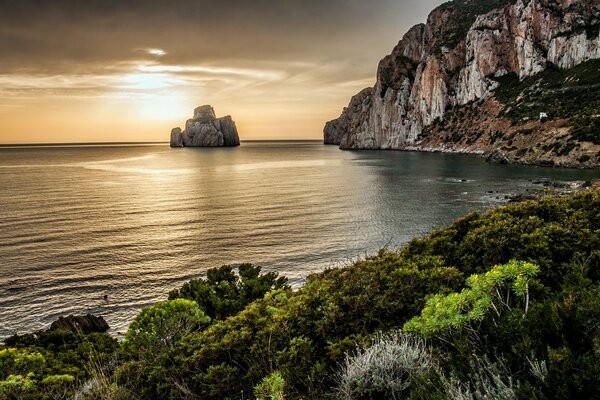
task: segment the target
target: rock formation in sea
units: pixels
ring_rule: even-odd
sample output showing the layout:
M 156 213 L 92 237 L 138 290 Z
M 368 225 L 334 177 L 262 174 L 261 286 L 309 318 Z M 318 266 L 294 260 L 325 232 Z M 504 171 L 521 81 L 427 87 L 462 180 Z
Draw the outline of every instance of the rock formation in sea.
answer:
M 324 143 L 338 145 L 343 149 L 386 149 L 464 152 L 494 154 L 492 158 L 522 163 L 591 166 L 600 164 L 600 100 L 599 91 L 600 63 L 593 61 L 600 58 L 600 2 L 593 0 L 455 0 L 444 4 L 430 13 L 426 23 L 417 25 L 410 29 L 390 54 L 381 61 L 378 67 L 376 84 L 354 96 L 339 118 L 327 123 L 324 129 Z M 564 91 L 561 98 L 570 97 L 565 107 L 557 91 Z M 496 95 L 502 90 L 503 96 Z
M 172 129 L 171 134 L 170 143 L 171 147 L 206 147 L 237 146 L 240 144 L 238 133 L 235 123 L 229 115 L 221 118 L 216 118 L 214 110 L 210 105 L 203 105 L 195 109 L 193 118 L 186 121 L 185 129 L 182 131 L 179 127 Z

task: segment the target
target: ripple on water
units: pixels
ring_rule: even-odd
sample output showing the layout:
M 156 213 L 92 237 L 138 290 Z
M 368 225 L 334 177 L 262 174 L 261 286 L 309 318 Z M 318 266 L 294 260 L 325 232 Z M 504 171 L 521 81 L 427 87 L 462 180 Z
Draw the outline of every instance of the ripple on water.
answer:
M 234 263 L 253 262 L 288 276 L 295 287 L 301 286 L 307 274 L 329 267 L 344 265 L 383 246 L 396 247 L 474 209 L 484 209 L 499 203 L 505 195 L 531 187 L 531 181 L 545 179 L 567 181 L 599 178 L 600 172 L 502 166 L 483 163 L 480 158 L 460 155 L 390 152 L 346 152 L 316 143 L 245 143 L 237 149 L 170 149 L 153 146 L 113 147 L 0 149 L 0 337 L 42 328 L 62 314 L 93 312 L 104 316 L 116 332 L 123 331 L 140 308 L 166 299 L 167 293 L 189 279 L 201 277 L 208 268 Z

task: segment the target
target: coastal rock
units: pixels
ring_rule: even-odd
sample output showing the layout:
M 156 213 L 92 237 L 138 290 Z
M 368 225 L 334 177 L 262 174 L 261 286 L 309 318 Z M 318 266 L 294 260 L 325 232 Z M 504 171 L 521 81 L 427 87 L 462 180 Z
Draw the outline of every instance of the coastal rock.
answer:
M 202 122 L 208 122 L 212 121 L 216 119 L 216 115 L 212 106 L 208 105 L 198 106 L 194 111 L 194 114 L 193 119 Z
M 358 128 L 356 124 L 364 120 L 363 113 L 368 112 L 371 105 L 372 88 L 366 88 L 351 99 L 349 106 L 345 109 L 340 118 L 327 122 L 325 129 L 325 134 L 324 143 L 329 144 L 340 145 L 345 138 L 345 131 L 346 127 L 351 126 Z M 345 142 L 344 144 L 345 148 L 347 145 Z
M 429 126 L 446 118 L 448 110 L 459 106 L 477 107 L 490 99 L 499 85 L 498 78 L 512 73 L 522 80 L 545 70 L 549 65 L 560 68 L 571 68 L 591 59 L 600 58 L 600 4 L 595 0 L 537 0 L 497 1 L 479 5 L 470 0 L 455 0 L 444 4 L 430 13 L 426 24 L 419 24 L 410 29 L 389 55 L 379 62 L 376 85 L 371 89 L 365 89 L 355 96 L 337 119 L 327 122 L 324 129 L 324 143 L 337 144 L 344 149 L 405 149 L 418 150 L 432 145 L 423 143 Z
M 213 108 L 209 104 L 195 108 L 193 118 L 186 121 L 185 130 L 182 131 L 180 127 L 172 129 L 170 143 L 171 147 L 209 147 L 238 146 L 240 143 L 237 129 L 234 122 L 230 116 L 217 118 Z
M 80 334 L 87 334 L 96 332 L 103 333 L 109 329 L 109 326 L 103 317 L 90 314 L 82 316 L 76 316 L 72 315 L 65 317 L 59 317 L 59 319 L 53 322 L 48 330 L 50 331 L 59 330 L 66 330 Z
M 183 139 L 182 132 L 181 128 L 177 127 L 179 128 L 173 128 L 171 132 L 171 137 L 170 141 L 171 147 L 182 147 L 183 145 Z

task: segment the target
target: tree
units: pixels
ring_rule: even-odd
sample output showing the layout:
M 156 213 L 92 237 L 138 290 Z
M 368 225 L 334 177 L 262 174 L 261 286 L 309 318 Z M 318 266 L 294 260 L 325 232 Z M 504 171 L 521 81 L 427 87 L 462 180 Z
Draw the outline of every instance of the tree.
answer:
M 163 348 L 172 347 L 183 337 L 192 332 L 199 330 L 209 324 L 211 319 L 203 311 L 196 302 L 184 299 L 176 299 L 156 304 L 151 307 L 142 309 L 131 324 L 126 334 L 124 344 L 127 349 L 133 351 L 146 350 L 150 349 L 159 350 Z
M 235 273 L 233 266 L 228 265 L 208 270 L 206 278 L 188 281 L 180 289 L 169 292 L 169 299 L 183 298 L 197 302 L 207 315 L 216 320 L 222 320 L 241 311 L 247 305 L 257 299 L 261 299 L 268 292 L 278 289 L 288 289 L 287 278 L 278 276 L 276 272 L 261 274 L 261 267 L 250 264 L 241 264 L 238 268 L 238 274 Z

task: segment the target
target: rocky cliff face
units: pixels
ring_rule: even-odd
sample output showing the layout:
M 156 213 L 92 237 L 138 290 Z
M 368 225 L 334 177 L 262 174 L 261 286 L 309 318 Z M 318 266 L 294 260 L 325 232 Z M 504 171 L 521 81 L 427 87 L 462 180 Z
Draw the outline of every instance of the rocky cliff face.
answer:
M 338 119 L 328 122 L 324 129 L 325 143 L 336 144 L 345 149 L 431 149 L 430 145 L 423 145 L 427 135 L 432 133 L 428 128 L 436 121 L 444 121 L 449 110 L 475 104 L 475 108 L 493 97 L 502 76 L 515 74 L 521 81 L 545 70 L 550 65 L 566 70 L 592 59 L 600 58 L 600 2 L 592 0 L 456 0 L 438 7 L 430 14 L 426 24 L 416 25 L 407 32 L 391 53 L 380 62 L 377 73 L 377 82 L 374 88 L 364 90 L 354 97 Z M 500 104 L 498 112 L 507 104 Z
M 237 146 L 240 144 L 237 129 L 234 122 L 230 116 L 220 118 L 216 118 L 214 110 L 210 105 L 204 105 L 195 109 L 193 118 L 186 121 L 186 125 L 183 131 L 179 127 L 172 129 L 170 143 L 171 147 L 207 147 L 230 146 Z

